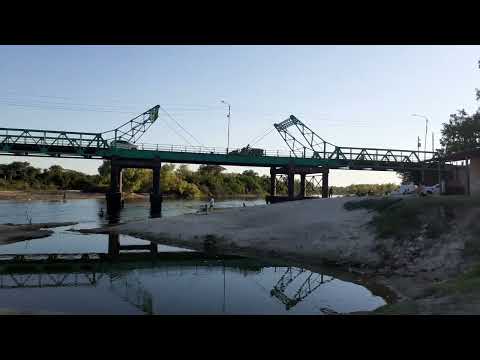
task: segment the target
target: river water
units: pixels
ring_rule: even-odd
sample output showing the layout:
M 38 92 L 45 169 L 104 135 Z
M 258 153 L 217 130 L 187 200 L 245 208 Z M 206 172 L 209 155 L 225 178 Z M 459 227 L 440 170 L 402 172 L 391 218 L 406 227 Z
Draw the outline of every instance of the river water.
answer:
M 62 270 L 41 268 L 17 270 L 0 264 L 0 311 L 73 314 L 321 314 L 372 310 L 385 304 L 385 300 L 362 285 L 338 279 L 331 275 L 280 264 L 273 264 L 256 259 L 235 259 L 218 257 L 214 259 L 204 259 L 198 252 L 158 244 L 159 259 L 153 261 L 146 252 L 145 261 L 106 263 L 93 267 L 72 266 Z M 83 199 L 60 201 L 0 201 L 0 223 L 26 223 L 29 217 L 33 223 L 77 221 L 78 225 L 56 228 L 50 237 L 4 245 L 0 245 L 0 258 L 8 259 L 15 255 L 62 254 L 107 253 L 109 246 L 109 235 L 93 234 L 86 235 L 68 231 L 72 228 L 77 229 L 98 227 L 107 221 L 97 214 L 101 208 L 105 209 L 105 202 L 101 199 Z M 174 216 L 198 211 L 204 202 L 192 200 L 165 200 L 163 204 L 162 217 Z M 121 213 L 121 221 L 141 220 L 149 217 L 149 203 L 145 201 L 127 201 Z M 218 200 L 215 207 L 257 206 L 265 203 L 264 199 Z M 120 234 L 120 245 L 151 244 L 149 242 Z

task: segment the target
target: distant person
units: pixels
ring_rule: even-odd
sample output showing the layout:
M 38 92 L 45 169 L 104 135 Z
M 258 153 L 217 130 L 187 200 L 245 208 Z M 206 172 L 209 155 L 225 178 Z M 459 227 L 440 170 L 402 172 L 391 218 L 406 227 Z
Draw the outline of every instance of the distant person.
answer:
M 209 201 L 209 208 L 212 209 L 214 207 L 215 201 L 213 197 L 211 197 Z
M 243 207 L 246 207 L 246 205 L 244 201 L 243 203 Z
M 329 197 L 332 197 L 334 192 L 333 189 L 333 187 L 330 187 L 329 192 Z

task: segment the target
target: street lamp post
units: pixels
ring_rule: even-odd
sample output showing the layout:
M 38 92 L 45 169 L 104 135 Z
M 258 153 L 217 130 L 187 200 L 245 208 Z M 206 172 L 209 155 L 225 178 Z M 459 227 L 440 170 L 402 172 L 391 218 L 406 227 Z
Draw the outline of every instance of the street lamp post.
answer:
M 228 125 L 227 142 L 227 155 L 229 151 L 229 141 L 230 125 L 231 107 L 231 105 L 225 101 L 224 100 L 220 101 L 228 106 L 228 116 L 227 114 L 228 121 Z
M 426 151 L 427 141 L 428 123 L 428 118 L 425 116 L 424 115 L 412 114 L 412 116 L 415 116 L 420 117 L 425 119 L 426 123 L 425 137 L 424 150 L 424 162 L 426 159 Z

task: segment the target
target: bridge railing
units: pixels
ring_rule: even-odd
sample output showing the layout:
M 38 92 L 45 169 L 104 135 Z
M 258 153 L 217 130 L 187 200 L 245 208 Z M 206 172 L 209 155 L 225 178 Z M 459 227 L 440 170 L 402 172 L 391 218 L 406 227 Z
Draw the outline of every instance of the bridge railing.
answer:
M 417 163 L 434 159 L 439 155 L 435 152 L 427 151 L 418 151 L 395 149 L 365 148 L 344 147 L 336 147 L 335 150 L 327 152 L 317 152 L 310 149 L 304 149 L 296 151 L 265 150 L 256 156 L 267 156 L 286 157 L 309 158 L 355 161 L 388 162 L 408 162 Z M 212 147 L 157 144 L 138 144 L 137 150 L 163 151 L 172 152 L 181 152 L 205 154 L 221 154 L 225 155 L 234 153 L 238 155 L 253 156 L 247 152 L 242 154 L 242 150 L 233 148 L 232 149 Z
M 224 155 L 231 154 L 237 152 L 238 155 L 242 150 L 239 148 L 229 148 L 231 149 L 216 147 L 194 146 L 179 145 L 161 144 L 137 144 L 137 150 L 163 151 L 170 152 L 185 152 L 189 153 L 210 154 L 217 154 Z M 288 157 L 292 157 L 295 155 L 293 153 L 288 151 L 282 150 L 263 150 L 263 154 L 258 156 L 269 156 Z
M 103 136 L 99 133 L 67 132 L 59 131 L 26 129 L 0 128 L 0 148 L 5 146 L 24 145 L 35 145 L 39 147 L 59 146 L 60 147 L 71 147 L 76 149 L 93 148 L 103 149 L 108 148 L 108 144 L 106 140 L 101 137 Z
M 181 152 L 201 154 L 214 154 L 244 156 L 256 156 L 310 158 L 330 160 L 340 160 L 350 162 L 359 161 L 363 162 L 390 163 L 419 163 L 425 161 L 434 161 L 439 158 L 437 153 L 429 151 L 351 147 L 342 147 L 332 146 L 319 151 L 305 148 L 297 148 L 293 151 L 278 150 L 225 148 L 213 147 L 176 145 L 166 144 L 145 144 L 136 144 L 137 150 L 143 150 L 173 152 Z M 14 152 L 16 148 L 21 152 L 25 145 L 29 145 L 29 151 L 34 152 L 64 151 L 79 154 L 91 153 L 98 150 L 117 149 L 114 144 L 113 148 L 103 137 L 101 133 L 88 133 L 25 129 L 0 128 L 0 151 Z M 54 146 L 58 150 L 51 150 Z

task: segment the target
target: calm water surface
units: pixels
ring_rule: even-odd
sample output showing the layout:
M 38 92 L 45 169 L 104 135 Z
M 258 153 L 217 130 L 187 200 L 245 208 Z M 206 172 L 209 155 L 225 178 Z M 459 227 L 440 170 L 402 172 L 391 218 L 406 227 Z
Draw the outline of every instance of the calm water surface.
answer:
M 361 285 L 343 281 L 326 274 L 317 273 L 295 267 L 272 265 L 249 259 L 235 259 L 200 260 L 193 259 L 151 261 L 111 264 L 104 264 L 88 270 L 77 268 L 61 271 L 36 270 L 16 272 L 0 266 L 0 309 L 17 311 L 78 314 L 322 314 L 332 312 L 346 312 L 372 310 L 384 304 L 384 300 Z M 105 220 L 98 215 L 99 208 L 105 209 L 105 200 L 89 199 L 83 200 L 18 202 L 14 201 L 0 201 L 0 223 L 26 223 L 27 213 L 34 222 L 49 222 L 78 221 L 78 225 L 52 229 L 56 232 L 50 237 L 0 246 L 0 254 L 104 253 L 108 252 L 108 235 L 84 235 L 67 231 L 71 228 L 92 228 L 103 224 Z M 194 201 L 164 200 L 162 216 L 166 217 L 196 212 L 206 202 Z M 121 221 L 143 220 L 149 216 L 149 203 L 141 201 L 127 202 L 121 214 Z M 216 202 L 217 207 L 253 206 L 265 204 L 264 200 L 225 200 Z M 149 244 L 149 242 L 120 234 L 120 244 Z M 184 252 L 189 250 L 159 245 L 158 252 Z

